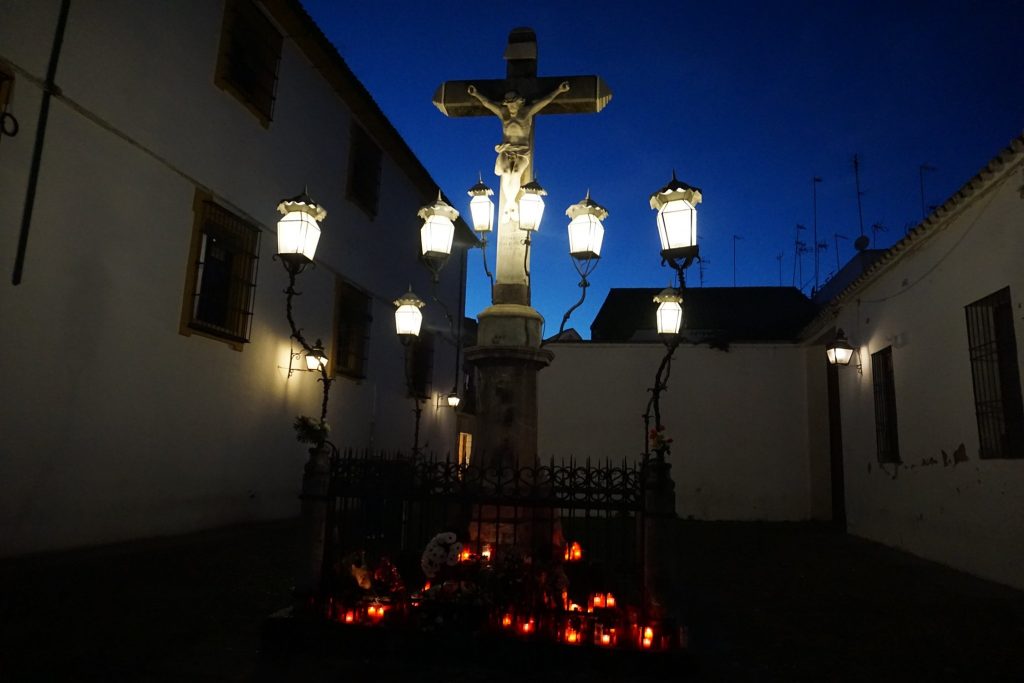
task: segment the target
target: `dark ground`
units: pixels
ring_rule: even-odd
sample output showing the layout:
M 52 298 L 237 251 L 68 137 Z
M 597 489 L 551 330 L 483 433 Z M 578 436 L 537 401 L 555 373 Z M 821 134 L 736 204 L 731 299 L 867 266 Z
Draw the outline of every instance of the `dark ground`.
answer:
M 642 675 L 627 662 L 597 661 L 578 666 L 566 659 L 559 671 L 532 671 L 529 658 L 516 650 L 469 660 L 385 650 L 386 656 L 372 657 L 369 649 L 270 656 L 259 652 L 261 628 L 269 614 L 288 604 L 296 531 L 294 523 L 274 523 L 91 550 L 0 562 L 0 681 L 123 680 L 184 681 L 225 680 L 380 680 L 511 681 L 634 680 L 809 681 L 962 680 L 967 681 L 1024 680 L 1024 594 L 914 557 L 813 524 L 679 522 L 676 544 L 680 599 L 691 634 L 691 655 Z M 466 648 L 479 646 L 468 638 Z

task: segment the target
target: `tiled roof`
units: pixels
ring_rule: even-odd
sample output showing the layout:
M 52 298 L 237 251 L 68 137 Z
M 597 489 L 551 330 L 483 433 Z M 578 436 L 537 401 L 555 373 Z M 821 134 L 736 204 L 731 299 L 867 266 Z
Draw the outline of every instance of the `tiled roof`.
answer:
M 814 316 L 816 309 L 812 302 L 794 287 L 707 287 L 687 289 L 683 295 L 684 323 L 680 335 L 689 342 L 708 342 L 714 345 L 752 341 L 796 341 L 800 331 Z M 651 301 L 661 288 L 612 288 L 591 326 L 591 341 L 616 342 L 656 340 L 655 323 L 656 304 Z
M 1024 161 L 1024 133 L 1016 138 L 962 187 L 876 260 L 847 286 L 824 305 L 818 315 L 806 326 L 802 336 L 813 335 L 825 324 L 830 322 L 837 308 L 849 297 L 921 242 L 949 223 L 955 214 L 1005 173 L 1009 165 L 1018 165 Z

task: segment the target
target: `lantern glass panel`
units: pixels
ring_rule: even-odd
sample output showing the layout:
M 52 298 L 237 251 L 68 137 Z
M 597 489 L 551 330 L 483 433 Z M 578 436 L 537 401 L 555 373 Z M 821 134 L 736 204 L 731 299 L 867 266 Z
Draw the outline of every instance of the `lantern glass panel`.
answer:
M 453 408 L 457 408 L 460 402 L 460 398 L 457 393 L 453 392 L 447 396 L 447 402 L 449 406 Z
M 327 362 L 327 357 L 320 352 L 321 356 L 316 353 L 306 355 L 306 359 L 307 369 L 311 371 L 319 370 L 320 366 L 326 366 Z
M 682 307 L 678 302 L 670 301 L 666 301 L 659 304 L 657 311 L 657 329 L 659 334 L 678 334 L 682 323 Z
M 410 304 L 403 304 L 396 309 L 395 314 L 396 332 L 400 335 L 405 335 L 418 336 L 420 331 L 423 315 L 417 306 Z
M 474 195 L 470 202 L 470 209 L 473 226 L 473 230 L 477 232 L 488 232 L 492 230 L 493 226 L 494 203 L 487 195 Z
M 675 200 L 667 203 L 659 209 L 657 219 L 662 251 L 692 247 L 696 245 L 697 241 L 696 229 L 697 223 L 695 207 L 685 200 Z
M 826 348 L 826 352 L 829 363 L 833 365 L 841 365 L 845 366 L 850 363 L 853 353 L 853 349 L 837 345 Z
M 444 216 L 436 215 L 431 215 L 425 221 L 421 229 L 421 247 L 423 255 L 436 254 L 450 255 L 453 241 L 454 225 L 451 220 Z
M 303 211 L 290 211 L 279 220 L 277 225 L 278 247 L 278 254 L 300 254 L 312 261 L 316 250 L 321 233 L 320 227 L 312 215 Z
M 585 214 L 574 217 L 568 227 L 570 254 L 592 257 L 599 257 L 604 235 L 604 229 L 600 220 L 592 214 Z
M 539 230 L 540 223 L 544 212 L 544 203 L 543 199 L 539 194 L 529 193 L 524 193 L 519 202 L 519 210 L 520 228 L 524 230 L 533 231 Z

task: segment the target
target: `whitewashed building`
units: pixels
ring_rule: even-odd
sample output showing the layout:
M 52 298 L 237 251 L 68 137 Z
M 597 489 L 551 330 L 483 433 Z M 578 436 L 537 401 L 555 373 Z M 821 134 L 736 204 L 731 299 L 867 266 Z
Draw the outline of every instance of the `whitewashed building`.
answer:
M 1018 138 L 973 179 L 889 251 L 855 258 L 856 276 L 821 307 L 816 317 L 789 339 L 743 338 L 725 351 L 705 329 L 697 338 L 710 344 L 683 344 L 677 351 L 662 406 L 677 489 L 677 512 L 686 518 L 726 520 L 835 520 L 851 532 L 1002 583 L 1024 589 L 1024 437 L 1019 360 L 1024 354 L 1024 137 Z M 551 344 L 556 360 L 540 376 L 540 453 L 544 456 L 621 460 L 637 458 L 644 448 L 642 415 L 665 347 L 652 342 L 655 304 L 650 303 L 646 322 L 626 321 L 640 332 L 620 333 L 614 341 Z M 826 365 L 824 350 L 842 328 L 855 349 L 851 365 L 837 368 Z M 635 311 L 643 302 L 617 309 Z
M 334 378 L 328 417 L 332 440 L 342 447 L 408 450 L 413 445 L 414 403 L 408 395 L 404 349 L 395 334 L 392 301 L 411 287 L 425 300 L 425 340 L 414 360 L 414 389 L 425 394 L 419 445 L 442 454 L 454 448 L 455 413 L 440 399 L 455 385 L 456 356 L 442 308 L 433 303 L 429 272 L 420 262 L 417 208 L 437 198 L 437 186 L 297 0 L 174 2 L 16 0 L 0 4 L 0 109 L 20 125 L 17 135 L 0 137 L 0 250 L 5 276 L 0 288 L 0 387 L 0 555 L 13 555 L 200 529 L 242 521 L 294 515 L 306 447 L 296 442 L 291 423 L 298 414 L 319 417 L 321 392 L 315 373 L 289 371 L 295 348 L 285 316 L 286 271 L 274 259 L 277 201 L 307 190 L 328 212 L 314 267 L 299 276 L 294 318 L 308 340 L 322 339 Z M 455 316 L 462 314 L 465 250 L 473 236 L 460 221 L 456 248 L 435 294 Z
M 841 327 L 855 349 L 852 362 L 837 373 L 838 394 L 830 405 L 842 438 L 832 440 L 841 455 L 847 524 L 850 532 L 1019 588 L 1024 586 L 1024 429 L 1019 362 L 1024 354 L 1024 137 L 1020 137 L 832 301 L 805 333 L 808 339 L 827 342 Z M 828 469 L 819 449 L 814 456 L 818 471 Z

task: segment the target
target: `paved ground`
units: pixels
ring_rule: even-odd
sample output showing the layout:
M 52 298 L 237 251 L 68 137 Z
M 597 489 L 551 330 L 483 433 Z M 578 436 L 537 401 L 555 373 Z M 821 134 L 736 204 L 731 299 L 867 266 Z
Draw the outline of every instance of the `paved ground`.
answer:
M 287 604 L 296 528 L 290 523 L 251 526 L 170 539 L 0 563 L 0 681 L 123 680 L 181 681 L 226 680 L 444 680 L 448 681 L 639 680 L 649 679 L 747 681 L 1024 680 L 1024 594 L 817 525 L 679 522 L 676 542 L 680 600 L 692 631 L 692 656 L 670 675 L 641 674 L 601 662 L 585 672 L 568 665 L 556 673 L 532 671 L 528 658 L 473 665 L 438 659 L 429 662 L 393 651 L 375 659 L 368 653 L 269 656 L 259 653 L 259 632 L 266 615 Z

